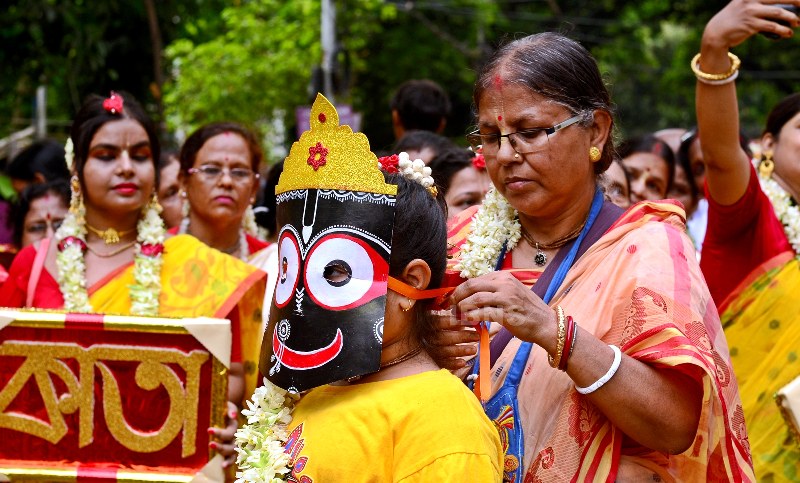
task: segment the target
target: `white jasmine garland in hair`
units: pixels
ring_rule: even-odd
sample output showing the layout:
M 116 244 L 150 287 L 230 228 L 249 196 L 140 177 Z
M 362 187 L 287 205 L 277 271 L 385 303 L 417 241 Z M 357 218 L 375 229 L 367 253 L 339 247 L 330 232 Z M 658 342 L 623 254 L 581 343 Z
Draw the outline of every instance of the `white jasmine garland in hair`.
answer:
M 402 175 L 408 179 L 412 179 L 416 181 L 426 188 L 430 188 L 434 185 L 434 181 L 431 175 L 431 168 L 427 167 L 422 159 L 410 160 L 409 156 L 405 151 L 398 154 L 398 170 Z
M 74 146 L 71 137 L 68 137 L 65 146 L 65 160 L 68 171 L 72 172 L 74 160 Z
M 247 408 L 242 410 L 242 414 L 247 420 L 246 424 L 236 431 L 235 436 L 238 469 L 236 475 L 236 483 L 275 483 L 284 481 L 290 471 L 289 464 L 290 459 L 284 447 L 288 438 L 288 426 L 292 421 L 291 412 L 298 397 L 276 386 L 264 378 L 264 384 L 256 389 L 250 401 L 247 401 Z
M 521 236 L 521 226 L 518 219 L 518 213 L 493 186 L 488 192 L 481 206 L 478 210 L 471 224 L 471 231 L 461 249 L 460 261 L 454 268 L 460 271 L 460 275 L 464 278 L 473 278 L 493 271 L 504 242 L 507 242 L 507 251 L 511 251 L 517 244 Z
M 791 197 L 774 179 L 770 178 L 760 177 L 761 188 L 769 199 L 776 215 L 782 224 L 788 240 L 795 252 L 799 260 L 800 258 L 800 208 L 796 205 L 792 205 Z

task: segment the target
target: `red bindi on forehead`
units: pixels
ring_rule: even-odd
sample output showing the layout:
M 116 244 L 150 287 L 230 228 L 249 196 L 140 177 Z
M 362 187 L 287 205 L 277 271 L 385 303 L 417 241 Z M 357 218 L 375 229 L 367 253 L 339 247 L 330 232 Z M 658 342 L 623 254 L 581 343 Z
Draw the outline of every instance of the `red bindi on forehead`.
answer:
M 498 121 L 502 121 L 503 117 L 502 115 L 498 115 L 497 118 Z

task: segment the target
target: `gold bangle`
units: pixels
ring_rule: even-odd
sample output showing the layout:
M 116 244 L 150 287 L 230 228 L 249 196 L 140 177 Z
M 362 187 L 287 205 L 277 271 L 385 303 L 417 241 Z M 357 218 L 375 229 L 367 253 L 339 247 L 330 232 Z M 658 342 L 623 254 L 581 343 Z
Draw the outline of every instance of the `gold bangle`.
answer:
M 720 74 L 711 74 L 701 71 L 699 64 L 701 54 L 699 53 L 693 58 L 690 65 L 693 72 L 698 79 L 710 81 L 718 81 L 727 79 L 735 75 L 741 65 L 741 61 L 735 54 L 728 52 L 728 56 L 731 62 L 731 67 L 728 72 Z
M 563 354 L 563 349 L 565 344 L 566 332 L 565 317 L 564 312 L 560 305 L 556 307 L 558 328 L 557 341 L 556 357 L 548 355 L 549 364 L 554 368 L 558 368 Z

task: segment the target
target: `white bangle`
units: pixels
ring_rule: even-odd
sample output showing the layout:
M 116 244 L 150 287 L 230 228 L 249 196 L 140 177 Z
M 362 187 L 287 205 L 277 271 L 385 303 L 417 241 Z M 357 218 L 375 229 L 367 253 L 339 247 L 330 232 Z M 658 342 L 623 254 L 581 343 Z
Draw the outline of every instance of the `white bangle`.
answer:
M 620 365 L 621 361 L 621 351 L 617 346 L 609 345 L 609 347 L 614 351 L 614 358 L 611 366 L 607 372 L 594 383 L 587 387 L 582 387 L 574 386 L 578 393 L 585 395 L 592 393 L 603 386 L 606 383 L 614 376 Z
M 725 85 L 734 82 L 738 78 L 739 72 L 737 69 L 732 76 L 719 80 L 712 80 L 701 78 L 703 77 L 696 76 L 697 80 L 702 83 L 708 85 L 716 86 Z

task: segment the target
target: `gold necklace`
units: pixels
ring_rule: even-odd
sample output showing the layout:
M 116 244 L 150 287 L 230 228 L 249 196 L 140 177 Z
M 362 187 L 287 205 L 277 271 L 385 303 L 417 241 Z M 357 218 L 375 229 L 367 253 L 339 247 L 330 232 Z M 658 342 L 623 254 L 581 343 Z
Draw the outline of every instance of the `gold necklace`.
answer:
M 101 258 L 109 258 L 114 256 L 128 249 L 134 245 L 136 242 L 135 240 L 107 253 L 103 253 L 99 252 L 94 249 L 87 243 L 86 246 L 89 251 L 97 256 Z
M 120 242 L 120 238 L 133 232 L 133 229 L 125 231 L 118 231 L 114 228 L 110 227 L 104 230 L 100 230 L 87 223 L 84 225 L 93 233 L 98 236 L 102 238 L 106 245 L 110 245 L 115 244 Z
M 406 361 L 414 357 L 420 353 L 423 347 L 419 346 L 418 347 L 396 358 L 381 364 L 379 371 L 398 364 L 402 362 Z M 367 374 L 362 375 L 354 376 L 345 379 L 349 383 L 357 381 Z
M 544 266 L 547 262 L 547 257 L 543 250 L 550 250 L 559 248 L 565 245 L 572 240 L 578 237 L 585 225 L 588 217 L 578 227 L 566 235 L 548 244 L 540 243 L 534 239 L 521 223 L 520 224 L 522 236 L 530 246 L 536 249 L 536 253 L 534 257 L 534 263 L 540 267 Z

